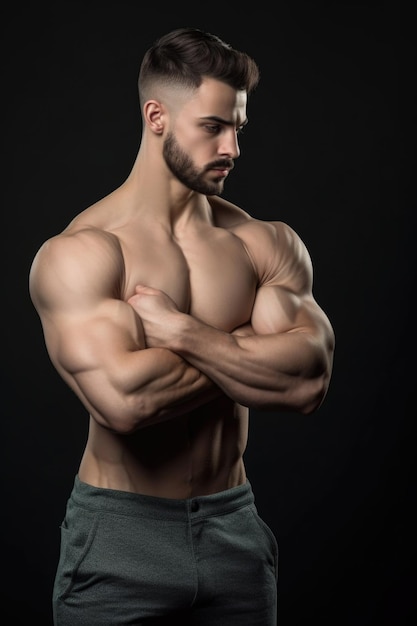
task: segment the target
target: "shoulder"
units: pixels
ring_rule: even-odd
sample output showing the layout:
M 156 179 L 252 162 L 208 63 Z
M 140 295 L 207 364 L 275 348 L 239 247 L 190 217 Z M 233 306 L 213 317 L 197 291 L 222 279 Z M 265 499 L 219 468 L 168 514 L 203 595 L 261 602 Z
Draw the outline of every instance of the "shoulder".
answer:
M 306 246 L 296 231 L 284 221 L 268 221 L 254 218 L 250 214 L 234 204 L 216 196 L 210 199 L 215 224 L 230 231 L 240 239 L 244 245 L 257 273 L 260 284 L 279 284 L 300 290 L 305 289 L 309 291 L 312 287 L 312 265 L 310 256 Z
M 295 230 L 285 222 L 279 221 L 266 221 L 255 219 L 251 219 L 247 222 L 234 226 L 233 231 L 244 243 L 257 271 L 261 284 L 273 283 L 295 288 L 299 290 L 312 288 L 312 265 L 310 256 L 306 246 Z
M 39 249 L 34 259 L 33 269 L 45 269 L 51 267 L 64 271 L 66 267 L 83 267 L 87 270 L 90 264 L 97 265 L 107 260 L 113 262 L 115 257 L 121 252 L 120 242 L 114 234 L 89 226 L 75 227 L 69 227 L 61 233 L 52 237 L 44 242 Z
M 289 246 L 291 247 L 302 244 L 300 237 L 297 234 L 289 225 L 281 221 L 268 221 L 254 218 L 249 213 L 238 206 L 222 198 L 215 196 L 208 199 L 213 212 L 213 218 L 216 226 L 227 229 L 249 242 L 253 239 L 253 243 L 261 236 L 263 245 L 267 244 L 276 250 L 278 246 L 282 253 Z
M 29 281 L 30 293 L 35 306 L 51 302 L 56 298 L 62 298 L 62 304 L 67 306 L 69 300 L 79 294 L 83 297 L 93 296 L 100 291 L 107 293 L 122 279 L 124 271 L 123 257 L 119 241 L 114 235 L 103 230 L 84 225 L 82 227 L 70 225 L 66 230 L 59 234 L 50 238 L 43 243 L 34 257 L 30 270 Z

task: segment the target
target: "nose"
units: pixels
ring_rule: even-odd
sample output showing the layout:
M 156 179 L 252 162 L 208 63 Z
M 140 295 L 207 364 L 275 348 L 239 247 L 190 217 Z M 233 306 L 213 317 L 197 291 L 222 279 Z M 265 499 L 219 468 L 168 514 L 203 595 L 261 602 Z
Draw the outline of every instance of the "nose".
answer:
M 238 140 L 238 135 L 237 131 L 233 128 L 227 128 L 222 135 L 222 139 L 219 145 L 219 154 L 224 157 L 225 155 L 229 158 L 234 159 L 238 158 L 240 154 L 240 150 Z

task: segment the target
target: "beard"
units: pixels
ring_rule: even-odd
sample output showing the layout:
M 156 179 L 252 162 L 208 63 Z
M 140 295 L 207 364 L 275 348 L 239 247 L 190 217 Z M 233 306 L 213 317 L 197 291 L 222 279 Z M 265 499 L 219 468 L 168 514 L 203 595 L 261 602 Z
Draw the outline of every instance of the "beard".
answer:
M 210 181 L 204 178 L 205 173 L 211 169 L 218 167 L 233 168 L 233 162 L 228 159 L 219 160 L 208 165 L 204 168 L 199 170 L 195 165 L 190 156 L 181 148 L 172 132 L 169 132 L 163 146 L 163 156 L 168 167 L 173 174 L 180 182 L 193 191 L 206 195 L 212 195 L 219 194 L 223 191 L 224 181 L 224 177 L 219 177 Z

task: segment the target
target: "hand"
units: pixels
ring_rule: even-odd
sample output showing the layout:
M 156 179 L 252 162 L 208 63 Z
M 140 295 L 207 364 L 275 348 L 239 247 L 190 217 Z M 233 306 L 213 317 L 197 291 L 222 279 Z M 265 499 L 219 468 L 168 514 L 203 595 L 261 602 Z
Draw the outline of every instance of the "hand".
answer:
M 173 332 L 173 324 L 175 317 L 179 312 L 178 308 L 174 301 L 164 292 L 158 289 L 142 285 L 137 285 L 135 289 L 135 294 L 128 299 L 128 303 L 133 307 L 141 319 L 145 334 L 146 342 L 147 347 L 169 347 L 169 339 Z

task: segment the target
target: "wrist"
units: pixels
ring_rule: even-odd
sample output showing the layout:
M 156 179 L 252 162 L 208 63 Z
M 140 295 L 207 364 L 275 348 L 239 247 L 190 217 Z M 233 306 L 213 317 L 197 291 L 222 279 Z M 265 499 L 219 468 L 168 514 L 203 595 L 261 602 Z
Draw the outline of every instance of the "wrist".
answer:
M 178 354 L 182 356 L 189 353 L 190 350 L 195 343 L 201 330 L 202 324 L 191 315 L 183 312 L 176 312 L 172 319 L 172 323 L 170 327 L 170 331 L 169 348 Z

